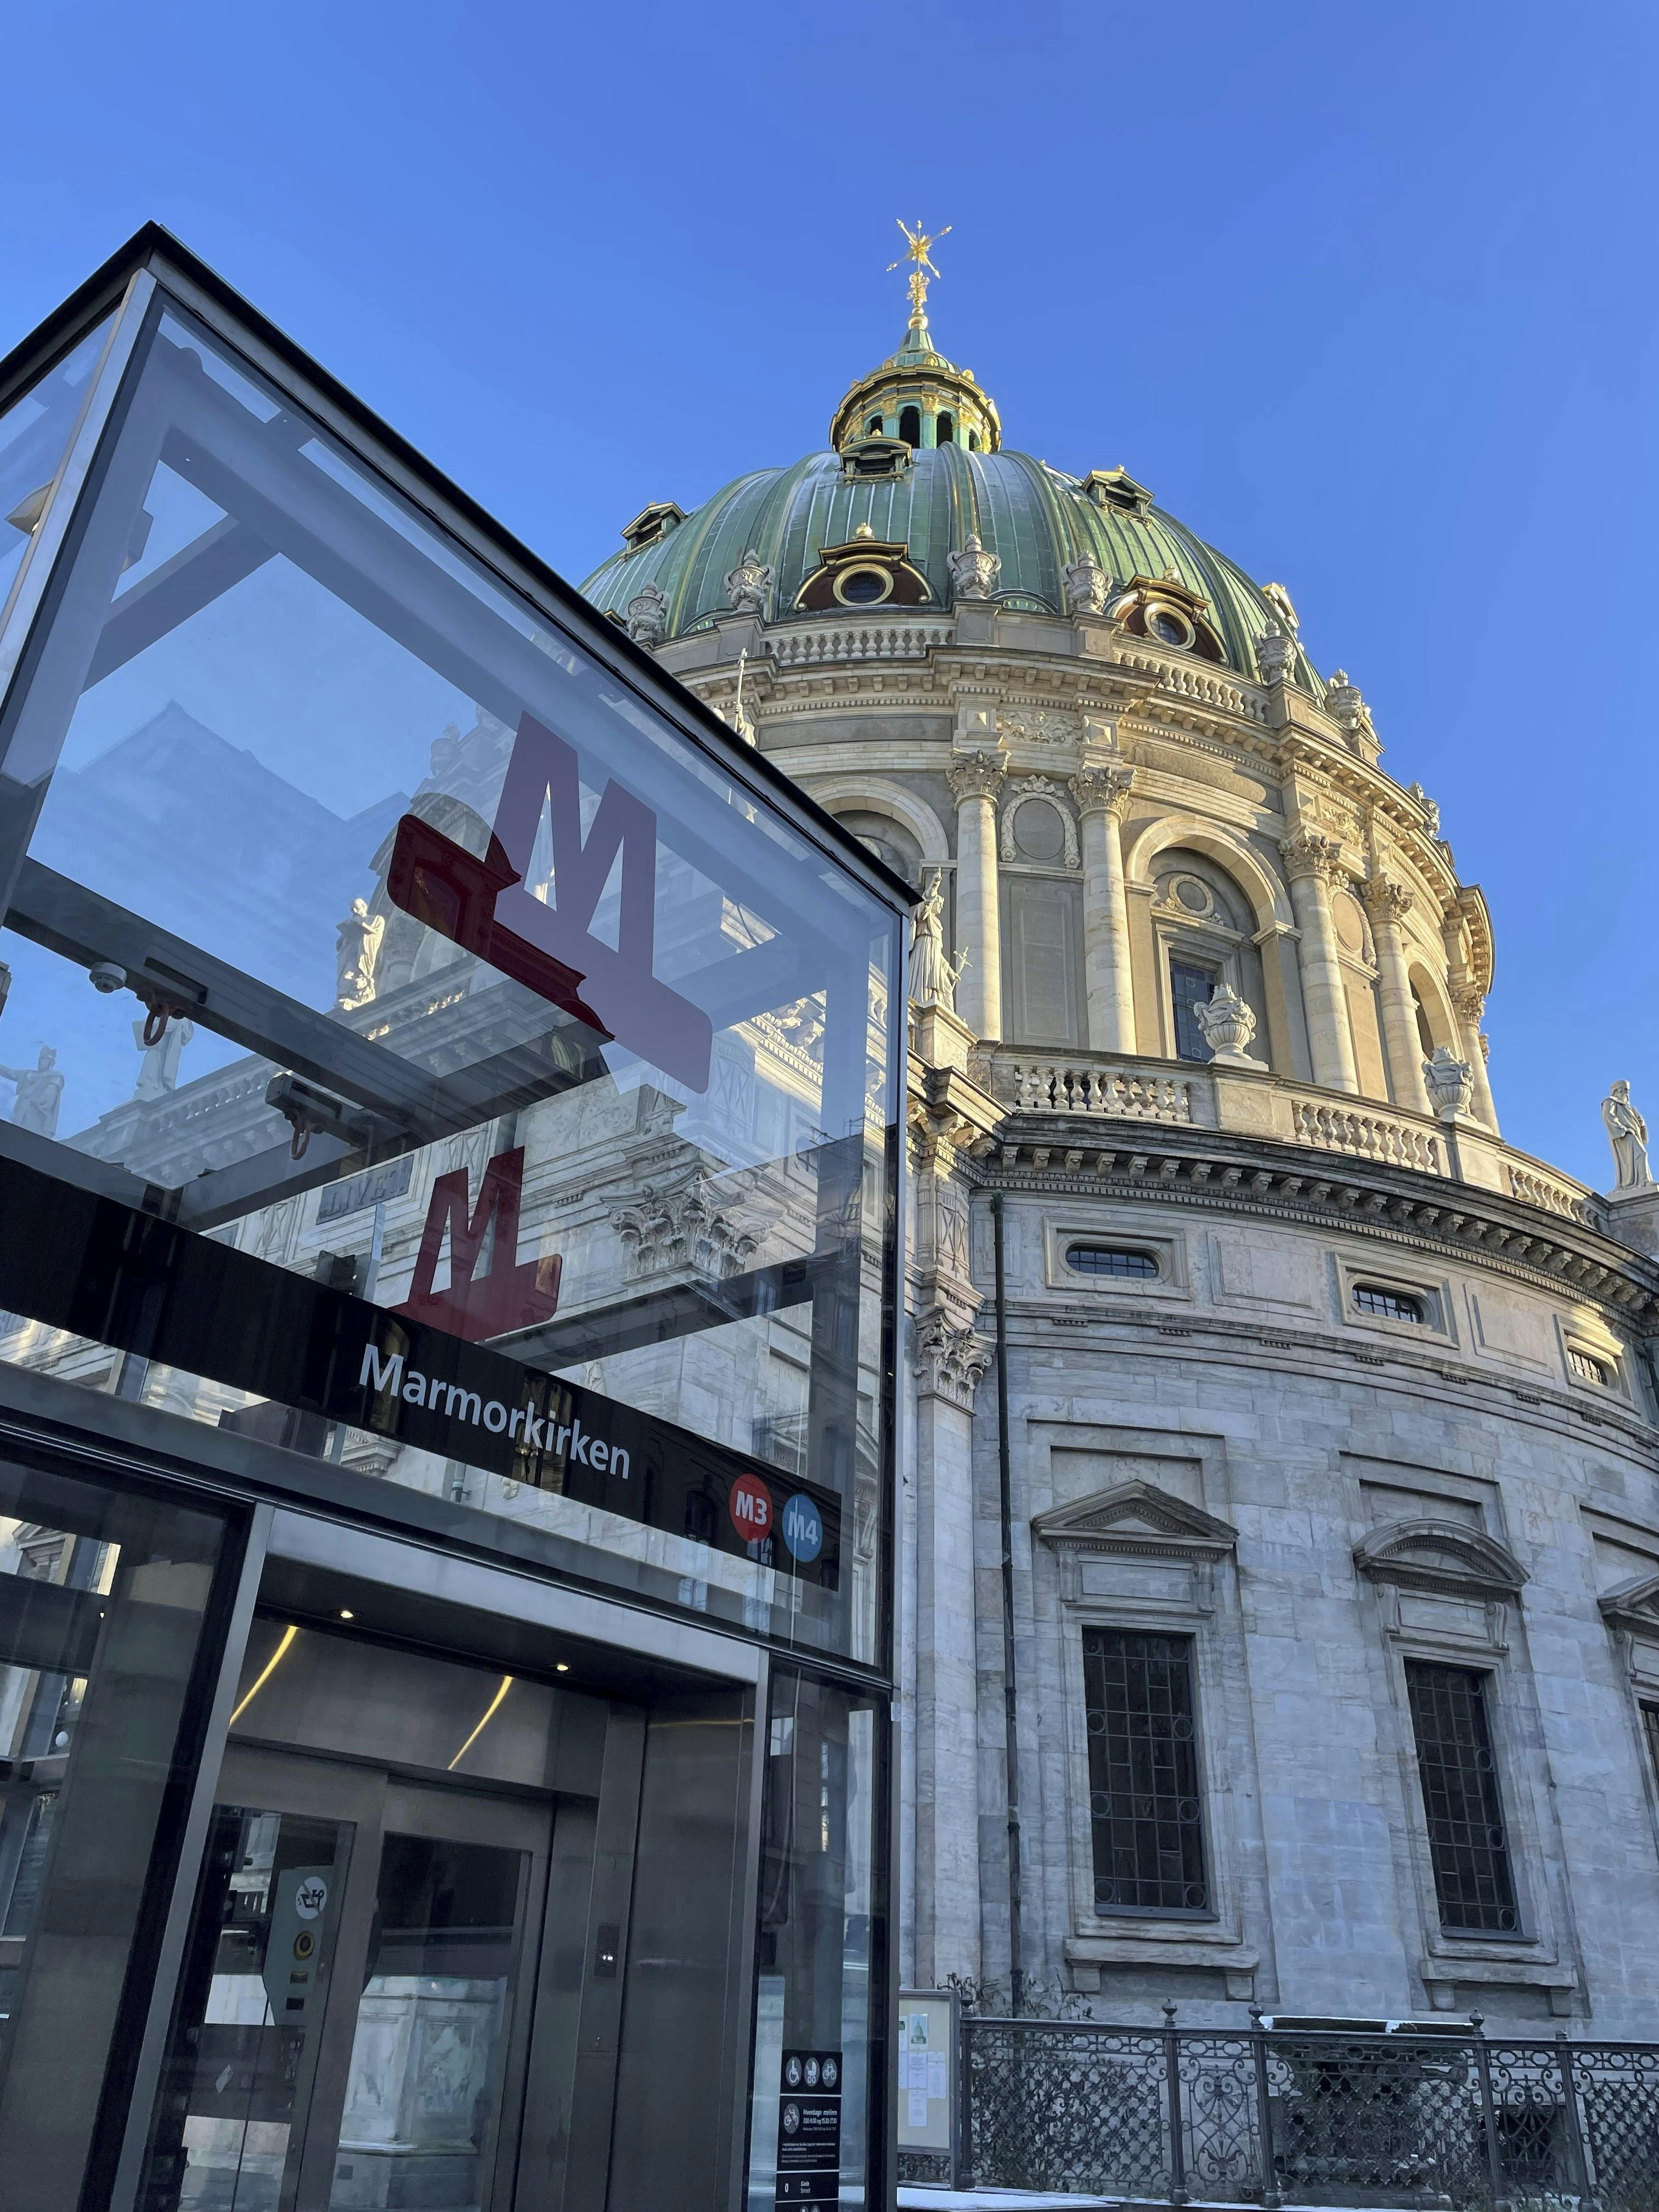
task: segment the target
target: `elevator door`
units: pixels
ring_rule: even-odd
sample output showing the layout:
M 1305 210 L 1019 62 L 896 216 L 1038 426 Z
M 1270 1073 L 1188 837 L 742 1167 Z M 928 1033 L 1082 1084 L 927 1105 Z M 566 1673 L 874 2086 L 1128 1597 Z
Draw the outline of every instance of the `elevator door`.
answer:
M 150 2212 L 506 2212 L 513 2199 L 531 2008 L 546 1888 L 552 1808 L 525 1796 L 418 1784 L 365 1765 L 233 1746 L 226 1754 L 161 2108 L 142 2200 Z

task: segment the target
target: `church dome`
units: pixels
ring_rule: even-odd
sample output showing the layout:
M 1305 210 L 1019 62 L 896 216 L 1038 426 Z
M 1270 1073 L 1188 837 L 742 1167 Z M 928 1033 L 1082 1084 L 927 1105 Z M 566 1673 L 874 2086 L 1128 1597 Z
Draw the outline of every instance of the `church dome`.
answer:
M 1083 562 L 1097 564 L 1108 611 L 1169 649 L 1188 650 L 1255 682 L 1264 678 L 1257 647 L 1272 624 L 1293 639 L 1297 618 L 1279 586 L 1258 586 L 1241 568 L 1169 514 L 1121 466 L 1073 475 L 1029 453 L 1002 449 L 999 411 L 975 378 L 938 352 L 913 288 L 913 313 L 901 348 L 849 388 L 832 417 L 830 446 L 791 465 L 744 473 L 688 514 L 672 501 L 654 501 L 623 529 L 623 548 L 585 580 L 584 594 L 621 623 L 637 599 L 651 605 L 653 643 L 708 629 L 732 611 L 727 580 L 747 560 L 769 572 L 761 617 L 771 624 L 864 602 L 821 586 L 827 571 L 866 541 L 881 549 L 891 577 L 908 576 L 889 592 L 893 606 L 945 611 L 954 603 L 951 557 L 975 540 L 1001 564 L 991 597 L 1011 611 L 1062 616 L 1070 611 L 1066 572 Z M 1299 688 L 1318 699 L 1325 689 L 1297 644 L 1285 672 Z

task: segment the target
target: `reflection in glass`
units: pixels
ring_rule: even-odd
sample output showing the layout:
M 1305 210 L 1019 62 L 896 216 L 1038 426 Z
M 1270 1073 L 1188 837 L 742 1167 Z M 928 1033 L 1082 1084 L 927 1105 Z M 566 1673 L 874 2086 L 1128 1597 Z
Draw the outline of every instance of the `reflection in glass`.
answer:
M 336 2212 L 391 2206 L 474 2207 L 489 2201 L 490 2163 L 500 2106 L 505 2027 L 524 1855 L 512 1850 L 389 1832 L 385 1838 L 378 1884 L 374 1936 L 353 2044 L 331 2204 Z
M 147 2212 L 272 2212 L 293 2201 L 317 2063 L 353 1832 L 352 1826 L 251 1808 L 217 1806 L 182 1978 L 140 2199 Z
M 47 496 L 71 438 L 108 332 L 108 324 L 100 324 L 0 414 L 0 620 L 3 616 L 33 535 L 45 514 Z
M 585 651 L 440 533 L 283 394 L 261 382 L 179 311 L 164 307 L 138 351 L 136 384 L 100 464 L 43 648 L 0 734 L 0 875 L 27 845 L 1 951 L 13 975 L 0 1024 L 0 1116 L 64 1148 L 63 1173 L 276 1267 L 343 1288 L 659 1417 L 778 1472 L 775 1514 L 806 1483 L 845 1535 L 833 1571 L 803 1571 L 772 1539 L 721 1549 L 725 1496 L 654 1526 L 639 1497 L 597 1504 L 469 1460 L 466 1435 L 434 1451 L 339 1423 L 33 1320 L 26 1285 L 5 1293 L 0 1356 L 524 1521 L 568 1551 L 568 1564 L 781 1635 L 874 1657 L 884 1528 L 881 1328 L 889 1251 L 888 1135 L 895 1120 L 894 916 Z

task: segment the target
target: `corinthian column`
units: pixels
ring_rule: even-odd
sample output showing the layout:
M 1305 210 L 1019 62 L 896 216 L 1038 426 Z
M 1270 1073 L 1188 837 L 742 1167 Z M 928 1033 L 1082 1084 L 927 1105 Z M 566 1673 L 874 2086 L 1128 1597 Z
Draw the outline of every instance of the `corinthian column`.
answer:
M 959 754 L 948 775 L 957 802 L 957 936 L 958 954 L 966 950 L 969 962 L 956 986 L 956 1012 L 978 1038 L 999 1041 L 1001 1026 L 1000 917 L 995 799 L 1004 781 L 1004 761 L 1000 752 Z
M 1133 1053 L 1136 1048 L 1127 916 L 1120 826 L 1127 811 L 1133 770 L 1121 765 L 1085 765 L 1068 781 L 1080 813 L 1084 902 L 1084 940 L 1089 1044 L 1096 1051 Z
M 1291 902 L 1301 938 L 1300 967 L 1315 1082 L 1327 1087 L 1357 1093 L 1359 1088 L 1337 938 L 1329 899 L 1330 886 L 1344 878 L 1338 842 L 1304 830 L 1279 842 L 1290 883 Z
M 1402 929 L 1403 919 L 1413 905 L 1413 895 L 1404 886 L 1376 876 L 1363 885 L 1363 896 L 1370 918 L 1377 961 L 1380 1008 L 1384 1043 L 1395 1103 L 1422 1114 L 1432 1112 L 1422 1076 L 1423 1052 L 1413 1001 Z
M 1458 1024 L 1463 1058 L 1469 1063 L 1474 1077 L 1473 1112 L 1495 1135 L 1499 1133 L 1494 1103 L 1488 1078 L 1486 1053 L 1481 1042 L 1480 1023 L 1486 1000 L 1477 986 L 1467 984 L 1453 987 L 1449 995 Z

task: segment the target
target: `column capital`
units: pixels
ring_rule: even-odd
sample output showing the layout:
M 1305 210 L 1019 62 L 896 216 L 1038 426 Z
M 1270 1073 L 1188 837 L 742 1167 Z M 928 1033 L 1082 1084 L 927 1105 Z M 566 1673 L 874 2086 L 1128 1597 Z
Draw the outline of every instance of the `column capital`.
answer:
M 1462 1020 L 1477 1024 L 1483 1015 L 1486 1003 L 1485 995 L 1478 985 L 1466 982 L 1449 986 L 1449 995 L 1453 1009 Z
M 941 1396 L 966 1413 L 972 1411 L 975 1389 L 990 1365 L 993 1346 L 969 1325 L 957 1325 L 949 1306 L 937 1305 L 915 1317 L 916 1376 L 921 1396 Z
M 1099 808 L 1121 822 L 1127 814 L 1133 781 L 1133 769 L 1124 765 L 1085 765 L 1068 779 L 1069 787 L 1083 815 Z
M 957 755 L 946 775 L 958 803 L 976 796 L 994 799 L 1002 787 L 1006 770 L 1006 757 L 999 751 L 988 750 Z
M 1279 842 L 1287 873 L 1292 878 L 1316 878 L 1334 885 L 1346 880 L 1347 872 L 1342 863 L 1340 842 L 1311 830 L 1301 830 Z
M 1406 886 L 1380 875 L 1367 878 L 1359 886 L 1359 895 L 1374 921 L 1399 922 L 1410 912 L 1414 902 L 1414 895 Z

